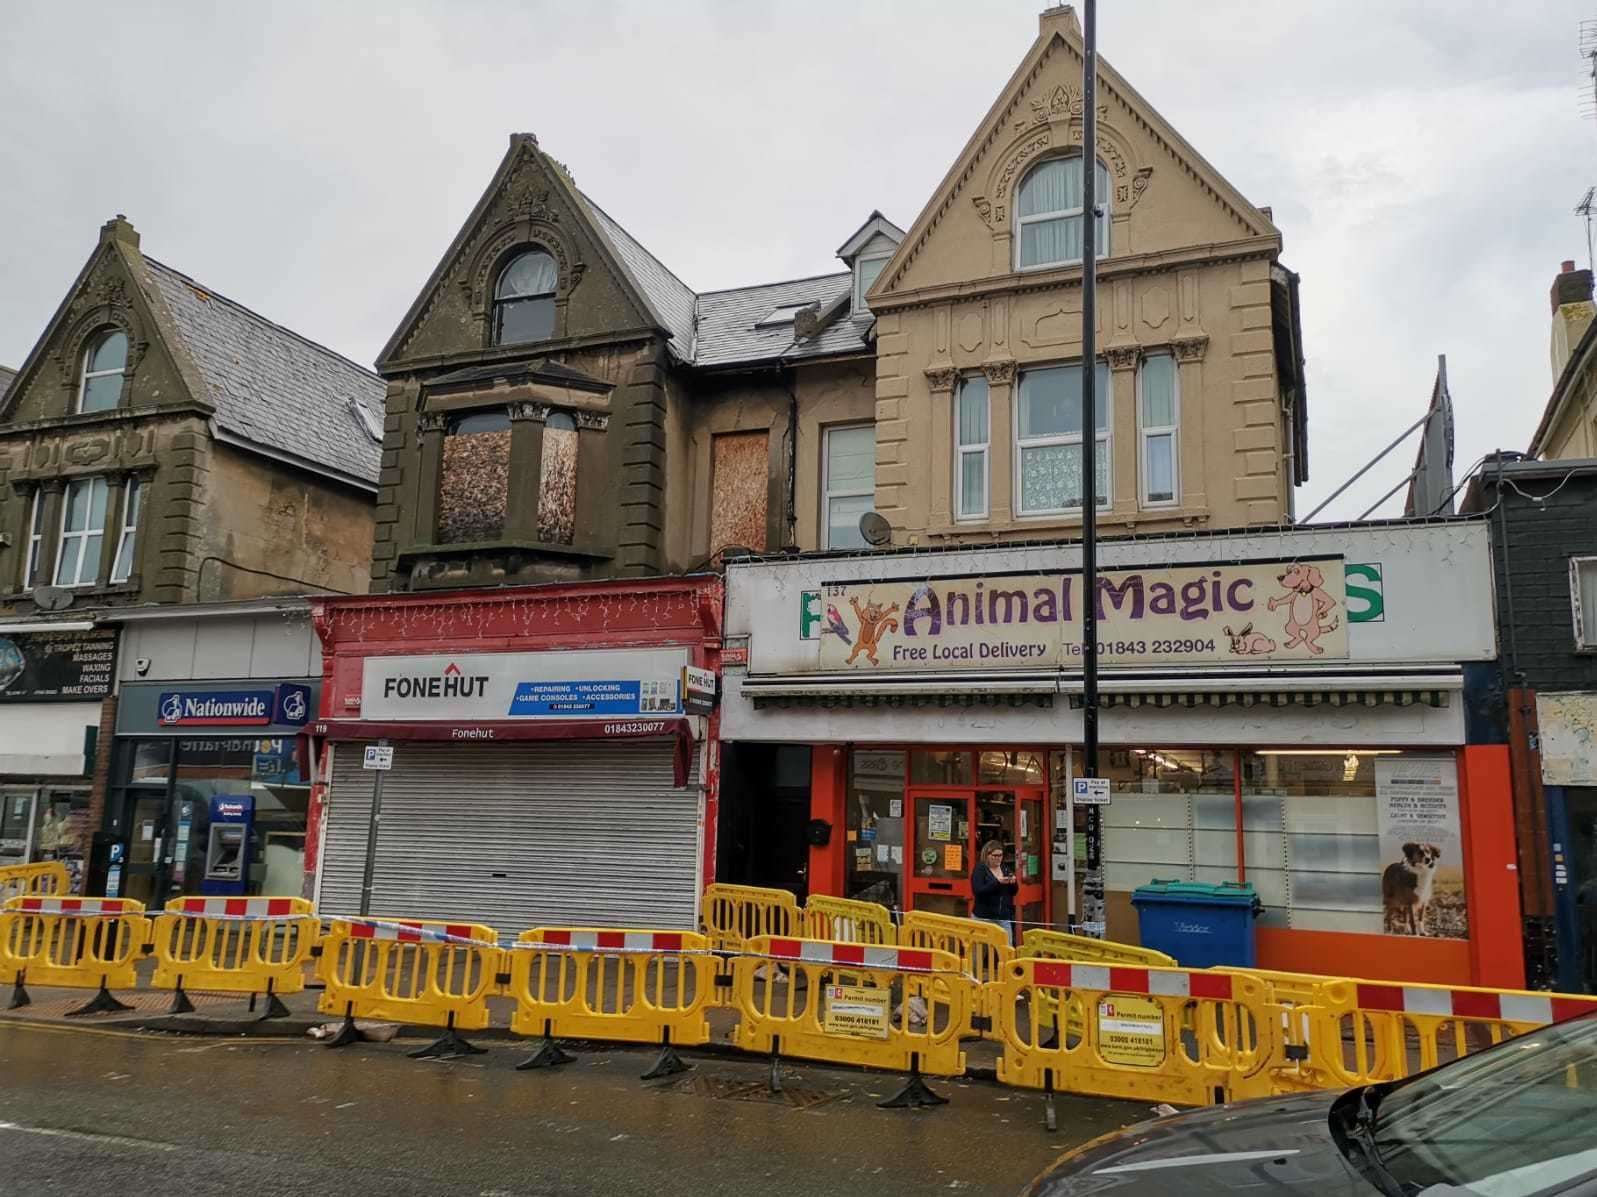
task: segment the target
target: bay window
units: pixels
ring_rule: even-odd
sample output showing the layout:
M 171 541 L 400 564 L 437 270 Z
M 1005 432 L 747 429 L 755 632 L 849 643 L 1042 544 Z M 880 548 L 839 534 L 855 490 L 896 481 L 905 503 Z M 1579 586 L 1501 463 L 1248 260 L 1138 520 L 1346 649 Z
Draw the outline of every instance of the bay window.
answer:
M 961 381 L 957 402 L 956 426 L 955 513 L 957 519 L 983 519 L 988 515 L 988 492 L 990 432 L 990 397 L 986 377 L 978 374 L 966 377 Z
M 108 483 L 104 477 L 76 480 L 68 486 L 64 495 L 60 545 L 55 574 L 55 585 L 68 587 L 91 586 L 98 580 L 108 501 Z
M 1057 514 L 1080 508 L 1083 500 L 1082 445 L 1082 382 L 1080 362 L 1022 372 L 1019 382 L 1016 419 L 1017 511 L 1022 516 Z M 1096 498 L 1099 507 L 1111 507 L 1110 373 L 1105 363 L 1098 362 L 1095 377 Z

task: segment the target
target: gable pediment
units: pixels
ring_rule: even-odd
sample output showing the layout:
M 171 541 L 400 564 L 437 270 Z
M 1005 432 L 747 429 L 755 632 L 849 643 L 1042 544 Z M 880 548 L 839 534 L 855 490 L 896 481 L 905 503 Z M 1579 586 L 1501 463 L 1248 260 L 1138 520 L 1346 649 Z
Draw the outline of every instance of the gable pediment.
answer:
M 1055 10 L 1044 15 L 1042 32 L 910 230 L 875 294 L 890 302 L 893 295 L 1014 273 L 1015 196 L 1028 172 L 1045 159 L 1080 153 L 1082 138 L 1082 49 L 1074 18 Z M 1100 57 L 1097 98 L 1098 156 L 1109 177 L 1110 256 L 1166 254 L 1199 247 L 1260 239 L 1278 242 L 1279 233 L 1265 214 L 1248 201 L 1185 141 L 1164 118 Z

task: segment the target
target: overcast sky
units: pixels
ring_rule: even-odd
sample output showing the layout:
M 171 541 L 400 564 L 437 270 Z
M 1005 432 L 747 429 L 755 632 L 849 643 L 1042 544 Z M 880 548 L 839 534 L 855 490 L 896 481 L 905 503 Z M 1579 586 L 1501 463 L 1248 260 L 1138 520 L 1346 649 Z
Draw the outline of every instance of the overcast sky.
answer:
M 835 270 L 834 250 L 874 207 L 907 228 L 1035 36 L 1040 0 L 849 2 L 469 0 L 239 4 L 4 0 L 0 7 L 0 228 L 0 364 L 20 365 L 111 214 L 127 213 L 147 253 L 362 363 L 371 363 L 484 187 L 512 131 L 533 131 L 583 187 L 694 288 L 706 290 Z M 1562 258 L 1586 259 L 1585 230 L 1571 210 L 1597 175 L 1578 25 L 1597 5 L 1558 0 L 1487 4 L 1464 0 L 1102 0 L 1100 52 L 1254 203 L 1271 206 L 1285 237 L 1284 262 L 1301 273 L 1311 417 L 1311 482 L 1298 495 L 1303 514 L 1425 409 L 1438 352 L 1447 354 L 1458 423 L 1458 472 L 1495 447 L 1525 449 L 1549 390 L 1547 290 Z M 1323 517 L 1354 518 L 1407 471 L 1413 453 L 1406 445 Z

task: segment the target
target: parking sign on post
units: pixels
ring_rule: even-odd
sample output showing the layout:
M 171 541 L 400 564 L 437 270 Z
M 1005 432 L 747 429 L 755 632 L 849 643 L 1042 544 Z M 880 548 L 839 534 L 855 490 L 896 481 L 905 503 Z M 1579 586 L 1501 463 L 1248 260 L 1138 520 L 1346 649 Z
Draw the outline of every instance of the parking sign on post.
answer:
M 379 770 L 386 771 L 391 769 L 394 752 L 393 745 L 369 745 L 365 747 L 363 766 L 365 770 Z
M 1110 783 L 1108 778 L 1075 778 L 1073 782 L 1073 799 L 1076 804 L 1094 806 L 1108 805 L 1110 801 Z

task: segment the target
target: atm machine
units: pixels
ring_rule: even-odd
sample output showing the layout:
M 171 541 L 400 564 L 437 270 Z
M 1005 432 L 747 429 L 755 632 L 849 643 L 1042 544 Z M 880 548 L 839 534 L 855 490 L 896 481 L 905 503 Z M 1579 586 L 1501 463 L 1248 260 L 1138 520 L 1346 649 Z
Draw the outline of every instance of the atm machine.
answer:
M 209 799 L 210 819 L 203 877 L 200 892 L 207 895 L 243 895 L 247 892 L 254 811 L 254 797 L 247 795 L 217 795 Z

